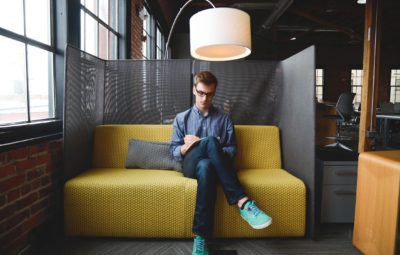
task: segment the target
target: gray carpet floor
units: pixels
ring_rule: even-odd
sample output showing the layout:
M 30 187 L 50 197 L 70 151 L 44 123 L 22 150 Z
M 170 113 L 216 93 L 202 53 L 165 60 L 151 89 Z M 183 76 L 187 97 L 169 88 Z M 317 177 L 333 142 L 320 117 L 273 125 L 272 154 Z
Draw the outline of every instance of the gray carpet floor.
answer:
M 351 239 L 352 233 L 351 226 L 345 225 L 333 225 L 322 228 L 316 240 L 300 238 L 273 239 L 269 238 L 257 239 L 216 239 L 210 240 L 210 247 L 214 255 L 285 255 L 289 254 L 304 255 L 357 255 L 361 254 L 352 244 Z M 192 248 L 192 239 L 182 239 L 178 240 L 174 239 L 138 239 L 116 238 L 62 238 L 41 249 L 40 254 L 85 255 L 131 255 L 190 255 Z

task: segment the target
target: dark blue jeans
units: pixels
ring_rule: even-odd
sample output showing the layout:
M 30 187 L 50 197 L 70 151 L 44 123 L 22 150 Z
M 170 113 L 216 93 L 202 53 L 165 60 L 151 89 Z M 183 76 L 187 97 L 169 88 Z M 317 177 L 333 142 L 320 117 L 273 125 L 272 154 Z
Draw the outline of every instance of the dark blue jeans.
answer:
M 214 212 L 216 196 L 216 186 L 218 182 L 222 185 L 227 200 L 230 205 L 235 204 L 242 198 L 246 196 L 245 192 L 238 179 L 236 173 L 236 169 L 234 168 L 233 161 L 229 156 L 225 155 L 219 142 L 215 137 L 207 137 L 194 147 L 190 149 L 185 156 L 183 162 L 183 172 L 185 177 L 197 179 L 198 186 L 197 188 L 196 205 L 193 225 L 192 229 L 193 233 L 204 237 L 208 237 L 212 235 L 214 223 Z

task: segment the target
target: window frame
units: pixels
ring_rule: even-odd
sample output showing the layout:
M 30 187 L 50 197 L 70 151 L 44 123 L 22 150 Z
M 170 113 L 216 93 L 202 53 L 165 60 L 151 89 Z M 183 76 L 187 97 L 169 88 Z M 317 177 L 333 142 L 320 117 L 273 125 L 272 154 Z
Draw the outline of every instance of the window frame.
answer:
M 392 92 L 396 92 L 397 91 L 396 90 L 400 91 L 400 84 L 396 84 L 396 81 L 399 80 L 400 80 L 400 68 L 391 68 L 390 71 L 390 77 L 389 94 L 389 102 L 396 103 L 400 103 L 400 95 L 397 99 L 396 94 L 393 96 L 392 93 Z M 396 79 L 396 80 L 393 85 L 392 80 L 393 79 L 394 79 L 393 75 L 393 71 L 395 71 L 399 77 L 399 79 Z M 395 100 L 392 100 L 392 97 L 395 97 L 393 99 Z
M 357 107 L 361 104 L 362 96 L 363 79 L 364 77 L 363 69 L 358 67 L 356 68 L 351 68 L 350 71 L 350 88 L 351 92 L 356 94 L 354 98 L 354 103 L 355 107 Z M 360 71 L 361 73 L 361 75 L 355 77 L 359 77 L 361 82 L 359 83 L 361 84 L 353 84 L 353 78 L 352 71 Z M 358 92 L 358 88 L 360 93 L 356 93 Z
M 63 67 L 59 65 L 60 61 L 60 53 L 55 41 L 60 37 L 58 33 L 66 30 L 62 29 L 59 31 L 55 28 L 61 28 L 60 21 L 56 16 L 57 14 L 57 9 L 62 8 L 64 9 L 62 1 L 50 0 L 50 40 L 49 45 L 39 41 L 3 28 L 0 28 L 0 35 L 12 40 L 23 43 L 24 45 L 26 54 L 28 46 L 32 46 L 52 53 L 52 69 L 53 89 L 52 89 L 54 104 L 54 117 L 37 120 L 31 120 L 31 109 L 28 108 L 28 121 L 21 121 L 13 123 L 5 123 L 0 125 L 0 152 L 5 151 L 41 141 L 58 139 L 62 137 L 62 96 L 60 96 L 60 91 L 62 87 L 62 83 L 60 83 L 60 77 L 63 77 Z M 28 54 L 25 56 L 25 62 L 27 63 Z M 28 107 L 30 99 L 28 95 L 27 100 Z M 28 81 L 29 77 L 27 74 L 26 78 Z
M 117 9 L 118 7 L 116 21 L 117 19 L 117 28 L 115 29 L 110 25 L 105 22 L 98 16 L 90 10 L 79 0 L 79 14 L 82 18 L 81 14 L 82 10 L 84 14 L 83 16 L 85 19 L 86 15 L 85 14 L 89 15 L 97 24 L 97 51 L 95 56 L 99 57 L 99 43 L 100 25 L 104 27 L 110 34 L 110 32 L 115 35 L 117 39 L 116 46 L 116 54 L 115 58 L 111 59 L 110 56 L 110 48 L 109 46 L 110 42 L 110 38 L 108 34 L 108 50 L 107 59 L 110 60 L 116 59 L 120 59 L 121 55 L 120 45 L 121 45 L 120 41 L 122 37 L 121 32 L 120 34 L 121 28 L 121 19 L 120 17 L 123 12 L 119 9 L 123 6 L 119 3 L 124 1 L 117 1 L 116 3 Z M 79 34 L 81 37 L 82 33 L 81 29 L 83 21 L 86 26 L 86 21 L 80 20 L 79 29 Z M 82 45 L 82 38 L 80 38 L 79 48 L 86 52 L 85 45 Z M 97 5 L 97 9 L 100 7 Z M 124 27 L 122 24 L 122 28 Z
M 324 97 L 324 92 L 323 94 L 324 89 L 325 79 L 325 68 L 321 67 L 317 68 L 316 67 L 315 74 L 315 97 L 317 100 L 322 102 Z M 320 70 L 322 71 L 321 79 L 322 77 L 322 84 L 318 84 L 318 80 L 317 78 L 319 77 L 317 73 L 319 69 Z M 318 97 L 318 88 L 322 89 L 321 90 L 321 98 Z
M 142 40 L 145 40 L 146 46 L 146 51 L 144 52 L 142 45 L 142 51 L 143 59 L 149 60 L 152 59 L 163 59 L 165 51 L 165 35 L 159 20 L 156 19 L 151 6 L 144 4 L 142 8 L 146 10 L 148 16 L 147 19 L 147 28 L 145 29 L 142 22 Z M 161 47 L 159 47 L 158 42 L 158 37 L 159 33 L 162 37 L 160 41 L 161 41 Z M 143 17 L 140 17 L 142 20 L 143 21 Z M 160 51 L 160 56 L 159 54 Z

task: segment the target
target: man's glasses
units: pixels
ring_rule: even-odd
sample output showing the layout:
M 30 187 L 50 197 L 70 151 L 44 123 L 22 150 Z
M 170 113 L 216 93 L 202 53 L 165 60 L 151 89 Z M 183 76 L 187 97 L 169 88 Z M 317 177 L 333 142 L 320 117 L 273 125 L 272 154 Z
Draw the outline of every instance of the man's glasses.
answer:
M 214 97 L 215 93 L 216 92 L 211 92 L 207 93 L 202 91 L 197 90 L 197 88 L 195 88 L 197 95 L 201 97 L 205 97 L 210 98 Z

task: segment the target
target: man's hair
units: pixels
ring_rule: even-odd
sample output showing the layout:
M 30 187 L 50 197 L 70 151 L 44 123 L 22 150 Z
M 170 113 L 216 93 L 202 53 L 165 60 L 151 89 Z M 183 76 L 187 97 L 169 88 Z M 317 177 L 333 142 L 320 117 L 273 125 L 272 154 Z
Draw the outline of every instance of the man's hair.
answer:
M 217 87 L 218 81 L 217 79 L 211 72 L 207 71 L 203 71 L 198 73 L 197 73 L 194 78 L 194 86 L 198 86 L 196 85 L 201 82 L 202 83 L 207 86 L 214 84 L 215 84 L 215 87 Z

